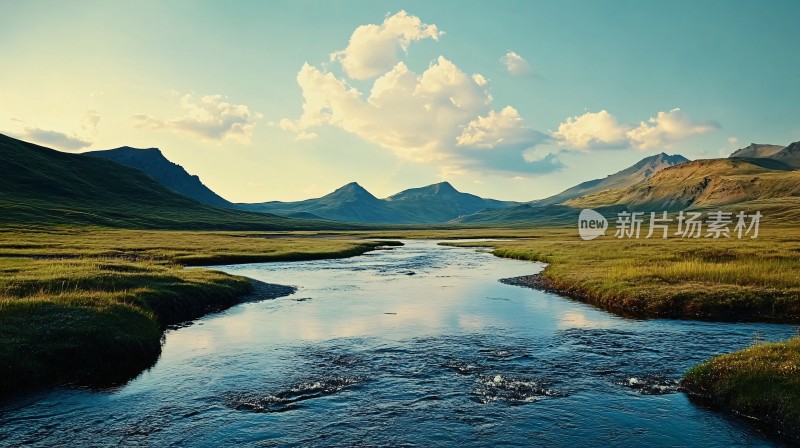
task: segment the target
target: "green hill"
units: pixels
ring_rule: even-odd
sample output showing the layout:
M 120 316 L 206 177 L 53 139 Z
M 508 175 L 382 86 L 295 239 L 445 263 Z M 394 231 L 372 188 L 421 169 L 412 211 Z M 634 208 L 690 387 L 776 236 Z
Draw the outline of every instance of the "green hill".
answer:
M 142 171 L 163 185 L 172 190 L 207 205 L 230 208 L 235 206 L 218 195 L 203 184 L 198 176 L 189 174 L 182 166 L 168 160 L 158 148 L 151 148 L 143 149 L 127 147 L 121 147 L 114 149 L 87 152 L 83 154 L 107 159 Z
M 65 153 L 22 141 L 0 134 L 0 225 L 91 225 L 127 228 L 258 230 L 323 229 L 336 225 L 339 229 L 347 226 L 328 222 L 294 219 L 207 206 L 172 191 L 138 170 L 101 158 L 78 154 Z

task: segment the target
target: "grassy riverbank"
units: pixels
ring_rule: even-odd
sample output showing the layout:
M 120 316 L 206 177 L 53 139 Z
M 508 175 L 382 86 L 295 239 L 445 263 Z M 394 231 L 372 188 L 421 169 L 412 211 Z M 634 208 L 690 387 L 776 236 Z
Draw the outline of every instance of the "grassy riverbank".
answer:
M 579 240 L 574 229 L 551 229 L 539 231 L 525 239 L 484 243 L 455 243 L 461 246 L 492 246 L 495 256 L 544 262 L 549 264 L 536 281 L 536 286 L 558 292 L 621 314 L 699 319 L 800 322 L 800 228 L 786 227 L 765 231 L 756 239 L 619 239 L 606 237 L 590 241 Z
M 376 242 L 313 237 L 309 235 L 289 234 L 279 236 L 255 233 L 228 233 L 82 229 L 29 231 L 7 229 L 0 231 L 0 379 L 0 394 L 49 383 L 64 381 L 107 385 L 129 378 L 153 363 L 160 353 L 160 338 L 166 326 L 231 306 L 252 289 L 248 279 L 205 269 L 185 269 L 180 265 L 189 265 L 343 257 L 360 254 L 379 246 Z
M 686 375 L 682 383 L 683 387 L 691 394 L 702 398 L 722 407 L 764 422 L 796 441 L 800 441 L 800 337 L 796 337 L 784 342 L 758 344 L 737 352 L 716 357 L 691 369 Z
M 486 243 L 446 243 L 462 246 L 491 246 L 496 256 L 549 263 L 541 274 L 523 280 L 527 285 L 560 293 L 623 315 L 721 320 L 800 322 L 800 227 L 785 226 L 766 230 L 756 239 L 689 240 L 677 239 L 658 240 L 602 238 L 591 241 L 580 241 L 574 229 L 546 229 L 527 234 L 530 238 Z M 692 395 L 702 397 L 723 408 L 758 419 L 795 440 L 800 440 L 800 337 L 783 342 L 760 344 L 735 353 L 721 355 L 691 369 L 685 376 L 683 387 Z

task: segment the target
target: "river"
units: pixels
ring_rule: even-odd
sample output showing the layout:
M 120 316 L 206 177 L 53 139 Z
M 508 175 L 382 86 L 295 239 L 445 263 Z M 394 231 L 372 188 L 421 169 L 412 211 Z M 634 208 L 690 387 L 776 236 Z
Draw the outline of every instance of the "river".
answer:
M 677 382 L 687 368 L 714 355 L 747 347 L 754 339 L 777 340 L 794 335 L 794 327 L 786 325 L 626 319 L 558 295 L 499 283 L 499 279 L 540 272 L 542 264 L 497 258 L 481 250 L 440 246 L 434 241 L 409 240 L 405 245 L 346 259 L 219 266 L 215 269 L 272 283 L 298 286 L 297 293 L 282 298 L 243 304 L 198 320 L 188 327 L 167 331 L 160 361 L 126 385 L 108 390 L 53 388 L 0 404 L 0 446 L 345 446 L 719 446 L 778 446 L 779 442 L 768 437 L 746 420 L 710 410 L 677 391 Z

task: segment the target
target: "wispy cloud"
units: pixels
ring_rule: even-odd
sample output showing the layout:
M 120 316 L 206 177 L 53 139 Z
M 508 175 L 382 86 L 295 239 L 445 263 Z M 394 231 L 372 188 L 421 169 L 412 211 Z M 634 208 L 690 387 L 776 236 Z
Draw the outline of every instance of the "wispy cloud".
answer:
M 174 91 L 173 95 L 180 104 L 182 114 L 171 118 L 159 118 L 143 113 L 133 115 L 132 119 L 135 127 L 141 129 L 168 130 L 192 137 L 197 137 L 207 140 L 217 140 L 231 139 L 244 143 L 250 143 L 256 120 L 261 119 L 261 114 L 251 112 L 248 106 L 229 103 L 223 95 L 206 95 L 197 99 L 191 94 L 180 95 Z
M 39 127 L 18 119 L 11 119 L 20 126 L 20 130 L 8 132 L 13 136 L 20 139 L 63 150 L 80 150 L 91 146 L 96 139 L 99 133 L 99 125 L 101 117 L 97 111 L 91 110 L 86 112 L 78 128 L 68 132 L 65 132 Z
M 529 63 L 524 58 L 514 51 L 509 50 L 500 60 L 510 74 L 516 76 L 523 76 L 532 74 L 532 69 Z

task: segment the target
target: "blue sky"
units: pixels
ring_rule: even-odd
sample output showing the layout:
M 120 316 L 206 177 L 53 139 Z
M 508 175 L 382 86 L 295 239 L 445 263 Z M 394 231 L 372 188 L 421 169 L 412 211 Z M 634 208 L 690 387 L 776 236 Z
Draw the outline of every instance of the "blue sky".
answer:
M 800 14 L 800 2 L 673 1 L 586 1 L 562 2 L 273 2 L 75 2 L 5 1 L 0 4 L 0 46 L 5 62 L 0 74 L 0 131 L 60 149 L 76 152 L 122 146 L 156 147 L 232 201 L 294 200 L 320 195 L 355 180 L 381 198 L 407 188 L 448 180 L 461 190 L 499 199 L 530 200 L 547 196 L 584 180 L 605 176 L 657 152 L 679 153 L 692 159 L 724 156 L 751 142 L 785 144 L 800 139 L 800 91 L 797 81 L 800 65 L 793 28 Z

